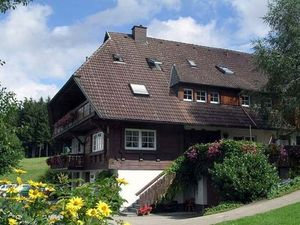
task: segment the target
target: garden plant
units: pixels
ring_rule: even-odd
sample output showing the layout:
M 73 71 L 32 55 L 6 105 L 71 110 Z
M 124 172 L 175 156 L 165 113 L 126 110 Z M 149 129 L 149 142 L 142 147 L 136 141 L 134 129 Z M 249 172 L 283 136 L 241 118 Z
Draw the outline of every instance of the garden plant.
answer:
M 10 184 L 14 183 L 0 198 L 0 224 L 3 225 L 94 225 L 109 224 L 113 222 L 113 216 L 117 214 L 124 200 L 120 197 L 119 193 L 121 186 L 127 184 L 126 180 L 112 176 L 97 181 L 93 183 L 87 183 L 70 189 L 70 179 L 64 174 L 58 177 L 59 181 L 57 185 L 29 180 L 24 182 L 21 175 L 27 172 L 16 168 L 15 171 L 18 175 L 15 181 L 5 179 L 1 180 L 0 184 Z M 28 193 L 20 192 L 20 188 L 24 183 L 28 183 L 30 186 Z M 129 224 L 129 223 L 121 221 L 114 221 L 115 224 Z

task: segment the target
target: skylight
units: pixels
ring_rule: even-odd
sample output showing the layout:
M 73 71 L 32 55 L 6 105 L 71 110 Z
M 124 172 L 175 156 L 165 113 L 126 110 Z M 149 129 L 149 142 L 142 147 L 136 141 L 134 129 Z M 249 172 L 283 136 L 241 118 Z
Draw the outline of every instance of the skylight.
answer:
M 197 63 L 196 65 L 195 61 L 191 60 L 187 59 L 189 60 L 187 60 L 191 67 L 197 67 Z
M 227 67 L 223 66 L 216 66 L 217 69 L 223 73 L 228 75 L 232 75 L 235 73 Z
M 142 95 L 149 95 L 149 93 L 146 87 L 144 86 L 146 85 L 134 84 L 130 84 L 131 89 L 133 93 L 133 94 Z
M 161 70 L 160 64 L 161 66 L 162 64 L 163 63 L 154 58 L 146 58 L 148 64 L 151 69 L 154 68 L 159 69 L 157 70 Z
M 113 54 L 113 58 L 114 62 L 122 62 L 123 64 L 124 60 L 121 56 L 120 54 Z

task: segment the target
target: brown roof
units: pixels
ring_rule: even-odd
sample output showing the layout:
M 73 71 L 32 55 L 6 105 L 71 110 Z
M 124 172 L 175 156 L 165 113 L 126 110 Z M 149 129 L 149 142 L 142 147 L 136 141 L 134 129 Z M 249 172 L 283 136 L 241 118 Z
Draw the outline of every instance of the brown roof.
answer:
M 108 33 L 109 38 L 105 42 L 75 73 L 75 80 L 92 103 L 101 118 L 106 119 L 161 122 L 187 124 L 242 127 L 246 127 L 256 125 L 240 106 L 204 104 L 180 101 L 170 87 L 170 80 L 171 68 L 175 64 L 180 82 L 192 83 L 240 89 L 257 90 L 267 81 L 265 77 L 255 71 L 252 63 L 252 55 L 234 51 L 212 48 L 150 38 L 146 38 L 148 43 L 136 42 L 131 35 L 118 33 Z M 129 87 L 130 83 L 145 85 L 151 96 L 135 96 Z M 152 69 L 148 66 L 146 58 L 155 58 L 162 62 L 162 70 Z M 233 75 L 224 75 L 214 67 L 217 65 L 224 65 L 234 71 Z M 114 63 L 112 55 L 118 53 L 123 57 L 125 64 Z M 199 67 L 191 68 L 186 59 L 194 60 Z

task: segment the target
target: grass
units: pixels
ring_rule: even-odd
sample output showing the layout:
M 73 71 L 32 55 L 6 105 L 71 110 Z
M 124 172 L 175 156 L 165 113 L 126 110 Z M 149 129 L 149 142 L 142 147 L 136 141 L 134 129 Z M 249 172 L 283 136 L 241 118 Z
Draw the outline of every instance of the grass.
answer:
M 37 181 L 35 180 L 39 180 L 41 176 L 45 174 L 49 167 L 46 163 L 46 161 L 47 157 L 44 157 L 40 158 L 24 158 L 24 159 L 20 161 L 18 168 L 20 168 L 28 172 L 22 176 L 23 180 L 27 180 L 31 179 Z M 0 179 L 7 178 L 13 182 L 14 182 L 16 178 L 16 174 L 14 173 L 10 173 L 2 176 L 0 176 Z
M 265 213 L 259 214 L 254 216 L 242 218 L 237 220 L 220 223 L 217 224 L 220 225 L 254 225 L 252 224 L 259 225 L 299 225 L 300 223 L 300 202 L 295 204 L 294 204 Z

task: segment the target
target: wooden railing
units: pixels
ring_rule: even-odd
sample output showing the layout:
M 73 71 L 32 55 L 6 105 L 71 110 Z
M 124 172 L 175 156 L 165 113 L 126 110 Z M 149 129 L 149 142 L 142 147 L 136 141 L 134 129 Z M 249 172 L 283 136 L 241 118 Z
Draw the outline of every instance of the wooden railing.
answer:
M 167 192 L 175 177 L 175 174 L 167 174 L 161 173 L 160 175 L 153 180 L 142 189 L 138 192 L 137 191 L 136 195 L 139 196 L 138 202 L 141 208 L 142 207 L 147 205 L 147 206 L 155 204 L 160 201 Z
M 61 155 L 53 156 L 47 159 L 47 163 L 50 167 L 52 169 L 64 169 L 62 168 L 69 169 L 79 169 L 84 167 L 85 159 L 83 154 L 78 154 L 74 155 Z
M 54 136 L 59 134 L 81 120 L 87 117 L 93 113 L 94 112 L 93 108 L 89 102 L 85 102 L 83 103 L 74 109 L 69 112 L 60 119 L 54 124 Z

